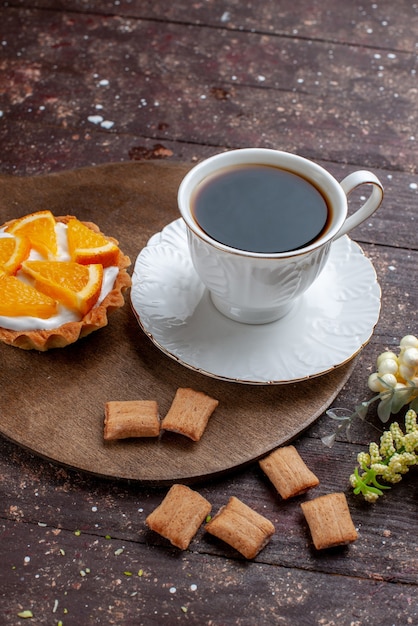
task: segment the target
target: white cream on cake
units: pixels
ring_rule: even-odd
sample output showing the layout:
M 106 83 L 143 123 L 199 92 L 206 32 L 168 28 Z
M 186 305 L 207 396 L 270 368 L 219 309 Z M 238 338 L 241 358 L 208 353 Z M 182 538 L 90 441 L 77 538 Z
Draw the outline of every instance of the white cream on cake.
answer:
M 59 305 L 59 309 L 57 314 L 49 318 L 45 319 L 27 316 L 0 316 L 0 327 L 10 330 L 17 331 L 48 330 L 53 330 L 68 322 L 80 321 L 82 316 L 62 305 Z M 94 306 L 97 307 L 111 291 L 114 285 L 119 269 L 116 265 L 111 267 L 104 268 L 102 286 L 99 298 Z M 57 236 L 58 252 L 56 260 L 63 261 L 69 261 L 70 259 L 66 234 L 67 228 L 66 224 L 58 222 L 55 228 Z M 32 249 L 29 258 L 31 260 L 43 260 L 42 256 Z M 23 281 L 30 283 L 30 280 L 19 271 L 16 276 Z M 2 229 L 0 232 L 0 237 L 13 237 Z

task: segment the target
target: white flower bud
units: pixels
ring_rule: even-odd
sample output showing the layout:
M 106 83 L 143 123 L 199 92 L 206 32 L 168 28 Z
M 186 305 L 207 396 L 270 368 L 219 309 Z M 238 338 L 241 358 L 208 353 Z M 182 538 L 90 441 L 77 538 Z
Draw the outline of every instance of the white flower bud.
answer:
M 418 366 L 418 349 L 413 347 L 409 347 L 403 352 L 402 357 L 402 363 L 409 367 L 414 368 Z
M 384 384 L 383 386 L 381 382 L 379 379 L 379 374 L 375 372 L 370 375 L 368 379 L 368 386 L 371 391 L 379 393 L 385 389 Z
M 387 374 L 388 373 L 392 374 L 396 374 L 398 370 L 398 361 L 392 358 L 386 358 L 381 360 L 378 367 L 378 371 L 379 375 Z
M 402 338 L 400 343 L 400 347 L 404 349 L 410 347 L 418 348 L 418 338 L 412 335 L 407 335 Z
M 390 351 L 385 351 L 378 356 L 377 361 L 377 368 L 379 368 L 380 363 L 384 360 L 388 359 L 392 359 L 396 361 L 397 363 L 398 358 L 396 354 L 394 352 Z
M 398 382 L 396 376 L 392 375 L 394 374 L 385 374 L 381 377 L 382 381 L 387 385 L 383 388 L 386 389 L 386 386 L 392 387 L 392 388 L 396 386 L 397 382 Z
M 403 380 L 411 380 L 415 375 L 415 368 L 408 367 L 408 366 L 402 363 L 399 366 L 399 374 Z

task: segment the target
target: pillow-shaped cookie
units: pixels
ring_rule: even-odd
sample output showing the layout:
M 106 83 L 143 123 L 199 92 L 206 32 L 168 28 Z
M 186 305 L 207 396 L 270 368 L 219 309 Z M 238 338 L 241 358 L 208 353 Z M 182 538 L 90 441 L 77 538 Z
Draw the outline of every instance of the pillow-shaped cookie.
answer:
M 127 270 L 131 259 L 122 253 L 115 239 L 103 234 L 95 224 L 81 221 L 73 216 L 54 217 L 50 211 L 43 210 L 9 221 L 0 228 L 0 341 L 23 349 L 45 351 L 52 348 L 64 347 L 106 325 L 108 321 L 108 314 L 124 305 L 124 291 L 132 284 Z

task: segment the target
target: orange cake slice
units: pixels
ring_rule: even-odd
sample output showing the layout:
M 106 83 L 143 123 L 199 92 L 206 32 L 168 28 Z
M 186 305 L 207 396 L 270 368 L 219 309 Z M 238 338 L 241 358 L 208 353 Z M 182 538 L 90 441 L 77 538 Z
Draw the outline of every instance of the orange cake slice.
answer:
M 0 269 L 9 274 L 15 274 L 18 270 L 24 260 L 28 258 L 31 248 L 30 240 L 26 237 L 14 236 L 9 236 L 5 237 L 0 237 Z
M 97 301 L 100 295 L 103 277 L 103 266 L 99 264 L 82 265 L 74 262 L 50 261 L 25 261 L 22 265 L 22 271 L 34 279 L 34 287 L 42 293 L 56 300 L 65 306 L 84 315 L 88 312 Z
M 15 220 L 6 227 L 6 232 L 11 234 L 23 236 L 27 237 L 30 241 L 33 248 L 46 258 L 55 258 L 58 252 L 58 247 L 55 226 L 56 223 L 53 215 L 49 210 L 40 211 L 27 215 Z
M 31 286 L 23 282 L 17 278 L 4 272 L 0 272 L 0 316 L 21 315 L 37 317 L 46 319 L 57 313 L 57 302 L 53 299 L 41 293 Z
M 73 261 L 83 264 L 100 263 L 105 267 L 116 265 L 119 252 L 119 249 L 116 241 L 112 241 L 108 239 L 100 233 L 95 232 L 76 218 L 69 220 L 67 226 L 69 251 Z

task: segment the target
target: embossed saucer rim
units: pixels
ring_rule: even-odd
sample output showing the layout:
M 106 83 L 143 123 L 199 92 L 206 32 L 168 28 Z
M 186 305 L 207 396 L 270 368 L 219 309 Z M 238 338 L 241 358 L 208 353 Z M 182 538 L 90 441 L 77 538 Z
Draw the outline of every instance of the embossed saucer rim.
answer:
M 283 377 L 266 377 L 250 378 L 239 376 L 234 376 L 232 372 L 226 373 L 221 373 L 213 368 L 202 367 L 197 364 L 190 363 L 186 357 L 182 357 L 155 336 L 155 329 L 151 324 L 144 321 L 143 311 L 146 304 L 142 305 L 137 296 L 137 289 L 142 280 L 137 268 L 141 261 L 141 256 L 149 246 L 172 246 L 172 242 L 164 241 L 164 233 L 174 229 L 174 239 L 179 236 L 175 231 L 184 231 L 184 244 L 187 246 L 184 222 L 180 219 L 169 224 L 161 231 L 152 236 L 145 247 L 139 254 L 136 260 L 134 272 L 132 277 L 131 300 L 132 309 L 140 327 L 158 349 L 173 360 L 191 370 L 212 378 L 223 381 L 251 385 L 282 385 L 300 382 L 325 375 L 346 364 L 356 357 L 369 342 L 379 318 L 381 303 L 381 293 L 375 270 L 371 261 L 366 256 L 361 247 L 346 235 L 332 245 L 341 245 L 344 239 L 350 247 L 351 253 L 366 266 L 370 274 L 370 286 L 373 292 L 371 297 L 374 301 L 373 317 L 365 335 L 355 348 L 351 350 L 345 357 L 317 371 L 307 371 L 303 375 Z M 250 334 L 256 326 L 246 325 L 224 318 L 212 305 L 206 289 L 201 285 L 203 291 L 202 302 L 206 296 L 207 303 L 206 308 L 212 307 L 214 316 L 219 316 L 224 319 L 226 323 L 240 327 L 245 326 Z M 272 333 L 278 324 L 286 324 L 286 317 L 281 320 L 262 326 L 270 328 Z M 182 252 L 189 257 L 187 247 Z M 194 278 L 200 282 L 193 268 Z M 323 273 L 327 272 L 325 267 Z M 303 301 L 303 297 L 299 300 Z
M 256 380 L 230 377 L 215 373 L 190 364 L 183 360 L 172 352 L 167 349 L 153 337 L 152 333 L 147 330 L 142 323 L 139 315 L 131 301 L 131 307 L 139 325 L 143 331 L 160 351 L 181 365 L 192 371 L 220 381 L 249 385 L 259 386 L 278 385 L 283 385 L 302 382 L 312 379 L 318 378 L 334 371 L 347 364 L 357 356 L 367 344 L 370 340 L 370 337 L 352 354 L 343 361 L 331 366 L 327 369 L 314 373 L 299 377 L 289 379 L 273 380 Z

